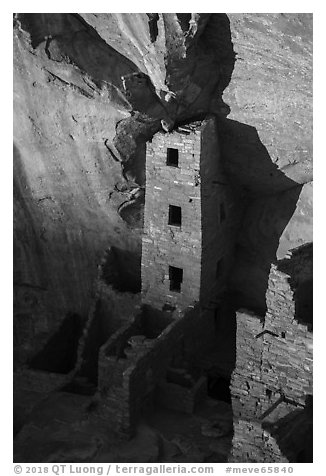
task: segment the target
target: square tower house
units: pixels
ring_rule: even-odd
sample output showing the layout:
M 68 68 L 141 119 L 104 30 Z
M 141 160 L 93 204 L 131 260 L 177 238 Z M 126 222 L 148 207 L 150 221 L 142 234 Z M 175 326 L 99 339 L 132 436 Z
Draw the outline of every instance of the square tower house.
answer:
M 159 132 L 147 143 L 146 160 L 146 187 L 144 221 L 144 231 L 142 241 L 142 302 L 159 309 L 167 305 L 182 309 L 199 302 L 206 306 L 224 290 L 226 272 L 230 262 L 232 243 L 228 238 L 232 197 L 221 166 L 216 121 L 214 117 L 210 117 L 201 122 L 196 122 L 178 128 L 170 133 Z

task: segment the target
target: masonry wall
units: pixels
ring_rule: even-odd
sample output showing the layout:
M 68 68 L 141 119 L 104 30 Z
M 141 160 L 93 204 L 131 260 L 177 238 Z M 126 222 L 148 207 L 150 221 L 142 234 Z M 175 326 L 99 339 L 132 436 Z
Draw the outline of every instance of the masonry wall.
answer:
M 138 354 L 137 358 L 131 359 L 123 359 L 116 355 L 116 351 L 124 340 L 135 333 L 137 329 L 133 323 L 118 331 L 101 350 L 99 365 L 99 386 L 102 396 L 102 402 L 103 418 L 107 418 L 110 423 L 115 427 L 120 436 L 128 436 L 132 435 L 141 412 L 146 402 L 155 400 L 155 393 L 158 385 L 161 381 L 165 381 L 166 371 L 169 366 L 186 364 L 190 366 L 195 365 L 196 355 L 214 344 L 214 311 L 201 311 L 197 305 L 194 309 L 189 309 L 182 313 L 177 311 L 173 314 L 174 320 L 161 333 L 157 338 L 153 340 L 153 345 Z
M 200 169 L 201 185 L 202 233 L 201 290 L 201 305 L 209 305 L 211 301 L 221 295 L 225 289 L 227 277 L 233 261 L 235 239 L 240 217 L 239 205 L 235 192 L 224 173 L 220 153 L 217 124 L 213 117 L 204 121 L 201 128 L 201 158 Z
M 142 300 L 160 309 L 164 304 L 177 305 L 180 309 L 200 300 L 202 304 L 206 305 L 224 290 L 225 279 L 232 263 L 235 229 L 238 224 L 238 213 L 236 207 L 235 195 L 223 172 L 220 157 L 217 126 L 215 117 L 210 117 L 201 123 L 189 126 L 188 133 L 179 129 L 170 133 L 158 133 L 147 146 L 146 167 L 146 183 L 144 233 L 142 245 Z M 180 293 L 170 291 L 169 266 L 174 266 L 183 269 L 183 280 Z M 179 206 L 182 210 L 182 223 L 180 227 L 167 224 L 169 205 Z M 167 148 L 177 148 L 179 152 L 179 167 L 166 166 Z
M 133 413 L 137 419 L 146 396 L 153 392 L 160 381 L 165 379 L 167 368 L 171 365 L 187 364 L 191 367 L 194 363 L 198 354 L 211 345 L 214 345 L 214 334 L 212 330 L 214 327 L 214 319 L 212 311 L 204 311 L 203 313 L 197 305 L 195 309 L 186 310 L 185 313 L 180 315 L 173 323 L 168 326 L 156 340 L 155 345 L 144 355 L 139 360 L 130 374 L 130 403 L 133 409 Z
M 137 335 L 139 325 L 137 317 L 133 322 L 128 322 L 109 338 L 107 342 L 102 346 L 99 353 L 98 368 L 98 387 L 101 398 L 101 406 L 99 412 L 102 419 L 107 421 L 118 433 L 121 437 L 128 438 L 130 434 L 130 422 L 131 418 L 130 413 L 129 394 L 129 378 L 126 372 L 130 365 L 130 361 L 123 354 L 123 350 L 129 337 L 133 335 Z
M 258 427 L 267 420 L 275 422 L 297 408 L 305 408 L 307 396 L 312 394 L 312 333 L 307 325 L 300 323 L 296 320 L 295 301 L 296 286 L 300 285 L 300 280 L 305 280 L 311 278 L 312 268 L 311 255 L 303 249 L 302 253 L 294 253 L 287 261 L 276 264 L 272 264 L 269 279 L 269 284 L 266 296 L 268 310 L 264 319 L 260 319 L 249 311 L 241 310 L 237 312 L 237 349 L 236 364 L 231 381 L 232 406 L 235 418 L 234 451 L 234 458 L 241 447 L 243 452 L 251 454 L 249 450 L 251 446 L 256 444 L 248 435 L 244 421 L 254 424 Z M 269 454 L 262 439 L 260 451 L 265 451 Z M 279 268 L 286 269 L 288 273 L 282 272 Z
M 312 394 L 313 356 L 313 335 L 308 326 L 297 321 L 295 317 L 295 309 L 294 292 L 290 287 L 289 282 L 290 276 L 279 271 L 276 267 L 272 265 L 269 281 L 269 289 L 266 296 L 268 307 L 265 319 L 265 328 L 282 337 L 274 338 L 270 335 L 265 336 L 266 345 L 263 350 L 263 370 L 267 376 L 265 380 L 274 392 L 277 388 L 281 388 L 285 395 L 304 406 L 306 395 Z
M 266 431 L 262 428 L 260 423 L 253 421 L 249 422 L 245 420 L 239 419 L 234 424 L 234 434 L 232 444 L 232 454 L 228 461 L 241 463 L 245 462 L 274 463 L 289 463 L 288 459 L 283 455 L 275 439 Z
M 258 337 L 267 327 L 256 316 L 246 311 L 239 311 L 237 315 L 237 354 L 235 370 L 232 375 L 231 384 L 232 403 L 234 418 L 234 431 L 232 457 L 231 461 L 245 461 L 268 462 L 286 461 L 273 438 L 263 429 L 262 424 L 267 421 L 275 423 L 297 408 L 304 408 L 307 394 L 311 393 L 311 367 L 306 365 L 310 356 L 306 351 L 306 346 L 311 337 L 298 335 L 290 344 L 287 338 L 266 333 Z
M 146 187 L 144 221 L 144 234 L 142 244 L 142 302 L 151 304 L 155 307 L 161 308 L 165 303 L 182 307 L 199 300 L 200 286 L 201 256 L 201 215 L 200 186 L 198 182 L 200 167 L 200 133 L 195 131 L 188 135 L 176 131 L 171 134 L 158 133 L 153 137 L 152 142 L 147 144 L 146 165 Z M 169 266 L 174 266 L 183 269 L 183 280 L 180 293 L 170 291 Z M 181 206 L 182 210 L 182 228 L 168 225 L 169 205 Z M 179 167 L 166 166 L 167 148 L 179 148 Z

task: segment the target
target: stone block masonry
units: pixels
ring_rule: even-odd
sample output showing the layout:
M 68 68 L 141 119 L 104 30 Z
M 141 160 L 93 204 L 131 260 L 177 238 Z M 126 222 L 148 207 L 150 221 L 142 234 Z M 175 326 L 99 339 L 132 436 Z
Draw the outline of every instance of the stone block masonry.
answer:
M 268 461 L 279 461 L 279 451 L 275 451 L 275 446 L 271 454 L 266 442 L 272 440 L 271 435 L 261 438 L 256 435 L 263 432 L 262 424 L 267 421 L 274 424 L 295 410 L 305 408 L 308 396 L 312 395 L 312 334 L 309 323 L 298 322 L 296 308 L 296 297 L 300 292 L 300 284 L 312 278 L 312 253 L 308 246 L 294 251 L 287 259 L 271 266 L 268 289 L 266 294 L 267 310 L 264 320 L 245 310 L 238 310 L 237 317 L 236 365 L 231 380 L 232 403 L 235 420 L 235 429 L 233 445 L 233 460 L 248 461 L 242 457 L 247 454 L 250 462 L 257 452 L 257 462 Z M 252 431 L 248 432 L 248 426 L 252 425 Z M 253 451 L 254 445 L 259 446 Z M 309 316 L 305 316 L 309 322 Z
M 235 211 L 233 194 L 224 175 L 220 161 L 217 126 L 215 118 L 211 117 L 206 120 L 169 133 L 157 133 L 147 145 L 146 164 L 146 187 L 144 221 L 144 232 L 142 244 L 142 301 L 160 309 L 166 304 L 182 309 L 199 301 L 207 304 L 222 292 L 234 245 L 229 225 L 234 222 Z M 170 266 L 182 270 L 182 279 L 176 289 L 171 284 Z M 180 224 L 169 222 L 169 210 L 171 206 L 180 208 Z M 223 259 L 223 265 L 218 269 L 218 265 Z
M 268 432 L 264 430 L 259 422 L 253 421 L 249 422 L 241 419 L 234 422 L 234 433 L 232 445 L 232 455 L 228 461 L 232 462 L 274 463 L 289 463 L 288 459 L 283 455 L 276 441 Z
M 199 178 L 200 166 L 200 131 L 195 131 L 188 135 L 176 132 L 169 134 L 158 133 L 147 146 L 146 165 L 146 183 L 144 231 L 142 246 L 142 298 L 144 302 L 160 308 L 167 303 L 173 305 L 179 304 L 184 307 L 199 300 L 200 290 L 201 248 L 201 208 L 200 185 L 195 181 Z M 183 270 L 183 277 L 180 293 L 170 291 L 169 266 L 173 266 Z M 181 207 L 182 222 L 180 227 L 169 225 L 169 205 Z M 166 165 L 168 149 L 178 150 L 178 167 Z
M 203 121 L 183 126 L 170 133 L 157 133 L 147 145 L 146 160 L 146 188 L 142 245 L 141 275 L 143 308 L 133 321 L 115 333 L 101 349 L 99 357 L 99 387 L 104 417 L 114 426 L 120 436 L 133 434 L 140 414 L 146 405 L 154 401 L 175 409 L 193 411 L 195 404 L 206 393 L 207 382 L 201 375 L 196 375 L 192 388 L 186 388 L 167 380 L 168 368 L 195 369 L 197 356 L 215 344 L 215 312 L 216 302 L 224 290 L 228 270 L 232 260 L 237 217 L 234 194 L 223 172 L 220 158 L 216 118 L 210 117 Z M 139 344 L 130 346 L 130 338 Z
M 144 305 L 140 314 L 130 323 L 125 325 L 113 335 L 101 349 L 99 355 L 99 390 L 101 397 L 101 417 L 114 427 L 120 437 L 130 437 L 134 433 L 137 422 L 146 402 L 156 400 L 156 396 L 160 386 L 165 384 L 167 371 L 169 367 L 185 362 L 192 368 L 196 360 L 196 356 L 214 344 L 214 311 L 203 311 L 197 306 L 187 309 L 183 312 L 165 313 Z M 178 388 L 177 394 L 183 396 L 183 401 L 187 403 L 189 411 L 207 388 L 204 380 L 199 378 L 192 391 L 186 392 Z M 143 334 L 144 339 L 133 353 L 128 344 L 132 336 Z

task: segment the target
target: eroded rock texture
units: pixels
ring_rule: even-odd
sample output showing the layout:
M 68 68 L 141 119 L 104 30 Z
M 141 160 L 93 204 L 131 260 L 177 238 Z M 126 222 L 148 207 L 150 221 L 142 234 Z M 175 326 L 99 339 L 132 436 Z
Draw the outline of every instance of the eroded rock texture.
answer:
M 237 250 L 227 284 L 233 303 L 221 303 L 223 319 L 215 324 L 220 342 L 214 357 L 229 379 L 235 365 L 233 393 L 244 374 L 234 346 L 241 347 L 241 331 L 236 334 L 233 304 L 255 310 L 253 327 L 276 323 L 280 305 L 269 320 L 270 308 L 282 298 L 283 286 L 271 278 L 289 262 L 290 250 L 312 242 L 312 16 L 308 14 L 182 14 L 168 13 L 114 14 L 47 14 L 14 14 L 14 342 L 16 373 L 15 385 L 16 431 L 29 421 L 18 436 L 18 460 L 48 460 L 52 440 L 57 445 L 50 421 L 59 409 L 75 432 L 73 420 L 81 421 L 78 412 L 91 411 L 90 396 L 97 384 L 99 346 L 135 313 L 140 300 L 140 262 L 144 204 L 146 143 L 157 131 L 171 131 L 176 127 L 214 114 L 217 119 L 220 155 L 226 177 L 238 197 L 233 206 L 241 224 L 229 232 Z M 288 415 L 268 428 L 242 419 L 234 426 L 233 447 L 249 431 L 254 438 L 263 438 L 268 429 L 274 460 L 307 458 L 292 447 L 292 435 L 310 427 L 310 408 Z M 294 315 L 286 311 L 280 313 L 290 319 L 289 329 L 278 329 L 279 337 L 266 333 L 265 340 L 272 339 L 277 353 L 285 347 L 284 362 L 295 363 L 299 370 L 288 378 L 296 382 L 301 371 L 296 352 L 287 357 L 292 325 L 303 326 L 300 313 L 310 312 L 312 277 L 308 279 L 300 278 L 288 292 Z M 98 438 L 109 446 L 107 429 L 91 422 L 88 429 L 71 448 L 70 433 L 64 424 L 59 439 L 69 460 L 117 461 L 118 455 L 98 454 Z M 153 454 L 144 456 L 136 440 L 137 457 L 152 462 L 159 458 L 158 447 L 170 450 L 175 461 L 181 461 L 178 447 L 167 441 L 158 443 Z M 277 368 L 268 383 L 270 392 L 286 387 Z M 209 454 L 197 455 L 199 461 L 221 461 L 211 448 Z M 261 405 L 268 405 L 274 395 L 259 389 Z M 226 461 L 231 438 L 229 433 L 222 460 Z M 195 448 L 189 447 L 186 452 L 190 462 L 194 460 Z M 218 379 L 209 375 L 211 395 Z M 56 394 L 57 389 L 81 395 L 67 398 L 68 393 Z M 261 461 L 270 459 L 269 453 L 256 456 Z M 40 438 L 35 422 L 45 429 Z M 30 450 L 26 441 L 38 450 L 36 455 Z M 309 376 L 311 347 L 303 354 L 309 358 Z M 243 446 L 238 456 L 234 451 L 236 461 L 242 458 Z M 255 402 L 249 396 L 247 409 Z
M 312 186 L 311 98 L 312 90 L 312 16 L 305 14 L 104 14 L 16 14 L 14 21 L 14 103 L 15 309 L 15 339 L 16 363 L 27 362 L 40 351 L 72 312 L 85 322 L 94 297 L 98 266 L 106 250 L 114 249 L 122 259 L 109 261 L 113 269 L 117 262 L 127 269 L 140 259 L 144 199 L 145 143 L 159 130 L 171 130 L 175 125 L 215 113 L 218 118 L 221 150 L 226 172 L 243 198 L 244 215 L 237 239 L 237 255 L 229 284 L 238 293 L 240 302 L 263 313 L 271 260 L 284 258 L 288 250 L 312 241 L 311 214 Z M 139 277 L 130 277 L 136 281 L 128 284 L 128 291 L 137 289 Z M 106 269 L 108 274 L 113 277 L 117 271 Z M 110 303 L 114 302 L 114 292 L 110 292 Z M 134 298 L 128 294 L 125 298 L 132 303 Z
M 98 264 L 105 249 L 114 246 L 140 256 L 140 232 L 142 220 L 145 150 L 145 141 L 163 126 L 171 129 L 175 121 L 206 113 L 220 96 L 231 75 L 234 58 L 227 15 L 223 14 L 190 16 L 171 14 L 85 14 L 16 14 L 14 27 L 15 125 L 14 163 L 16 220 L 15 225 L 15 335 L 18 360 L 24 361 L 41 348 L 69 312 L 76 312 L 85 318 L 89 309 Z

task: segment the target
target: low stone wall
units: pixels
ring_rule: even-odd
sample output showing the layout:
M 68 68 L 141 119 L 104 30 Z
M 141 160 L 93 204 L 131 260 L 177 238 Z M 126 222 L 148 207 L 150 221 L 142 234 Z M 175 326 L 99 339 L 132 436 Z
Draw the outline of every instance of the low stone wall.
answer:
M 154 392 L 159 382 L 165 379 L 167 369 L 174 361 L 182 358 L 186 360 L 189 355 L 190 349 L 190 340 L 192 336 L 192 330 L 194 323 L 200 320 L 197 310 L 189 310 L 184 315 L 178 318 L 167 327 L 158 337 L 153 346 L 148 352 L 141 356 L 132 368 L 128 369 L 130 372 L 129 388 L 130 394 L 130 403 L 132 415 L 134 415 L 133 423 L 135 423 L 142 408 L 142 403 L 145 397 Z
M 108 343 L 101 349 L 99 363 L 99 386 L 103 404 L 103 417 L 113 424 L 121 436 L 132 434 L 145 402 L 152 398 L 159 383 L 165 381 L 167 368 L 182 361 L 187 362 L 191 366 L 199 352 L 213 344 L 214 334 L 214 311 L 203 311 L 198 307 L 188 309 L 185 313 L 177 312 L 173 313 L 174 320 L 152 341 L 151 345 L 146 346 L 131 358 L 117 358 L 116 352 L 120 345 L 127 340 L 130 336 L 134 335 L 137 324 L 133 322 L 129 326 L 125 326 L 109 339 Z M 145 312 L 150 312 L 148 307 Z
M 242 310 L 237 312 L 237 334 L 236 357 L 236 365 L 231 377 L 231 390 L 233 409 L 234 414 L 240 418 L 254 418 L 261 413 L 261 399 L 264 395 L 261 368 L 261 363 L 263 347 L 263 339 L 256 339 L 256 336 L 263 331 L 263 325 L 259 318 L 251 312 Z
M 259 418 L 278 400 L 283 396 L 287 400 L 304 407 L 307 394 L 312 394 L 312 349 L 310 345 L 312 341 L 312 335 L 301 325 L 293 323 L 290 329 L 285 331 L 285 335 L 275 333 L 275 326 L 271 332 L 268 327 L 268 321 L 264 324 L 254 315 L 245 311 L 238 311 L 237 316 L 237 351 L 236 366 L 231 378 L 231 391 L 234 398 L 234 411 L 240 417 L 255 417 Z M 288 329 L 283 324 L 282 329 Z

